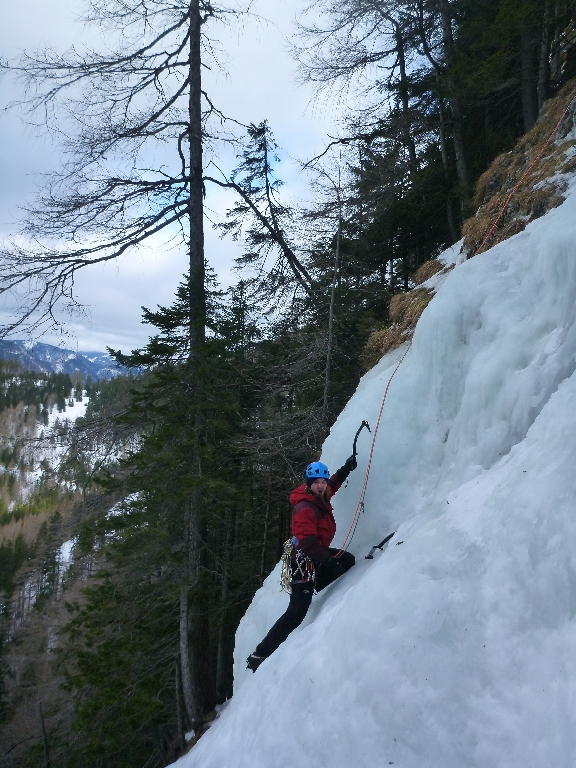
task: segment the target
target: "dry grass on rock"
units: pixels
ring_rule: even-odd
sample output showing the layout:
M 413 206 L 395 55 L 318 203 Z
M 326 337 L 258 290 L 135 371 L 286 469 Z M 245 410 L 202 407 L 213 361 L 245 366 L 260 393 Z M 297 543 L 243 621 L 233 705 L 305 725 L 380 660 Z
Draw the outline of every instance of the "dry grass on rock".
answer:
M 373 367 L 387 352 L 400 346 L 411 338 L 422 313 L 433 297 L 435 291 L 421 285 L 437 273 L 452 270 L 452 265 L 447 267 L 436 259 L 431 259 L 420 266 L 413 276 L 414 282 L 418 287 L 409 292 L 396 294 L 392 297 L 389 308 L 390 324 L 376 329 L 371 333 L 360 357 L 363 369 L 366 371 Z
M 567 83 L 556 97 L 546 102 L 538 122 L 530 132 L 521 138 L 513 150 L 498 157 L 477 182 L 474 202 L 478 210 L 476 215 L 464 223 L 462 234 L 464 238 L 463 249 L 469 258 L 474 255 L 494 223 L 510 194 L 538 154 L 569 104 L 569 109 L 550 144 L 514 194 L 502 218 L 482 250 L 487 249 L 522 231 L 529 222 L 540 217 L 563 202 L 563 195 L 568 185 L 565 175 L 576 170 L 576 140 L 570 136 L 576 124 L 576 99 L 570 104 L 576 90 L 576 78 Z M 391 323 L 372 332 L 360 356 L 364 370 L 369 370 L 388 352 L 410 339 L 422 313 L 434 295 L 434 290 L 419 286 L 414 291 L 393 295 L 389 311 Z M 423 264 L 413 276 L 416 285 L 420 286 L 438 272 L 447 269 L 440 261 L 433 259 Z
M 420 287 L 407 293 L 395 294 L 391 299 L 389 312 L 392 324 L 383 328 L 377 329 L 371 334 L 363 350 L 360 358 L 364 370 L 369 370 L 389 351 L 399 346 L 411 338 L 417 323 L 422 313 L 434 295 L 432 290 Z
M 490 167 L 480 178 L 476 186 L 474 202 L 478 209 L 476 215 L 464 223 L 462 232 L 464 237 L 464 249 L 468 257 L 475 255 L 513 189 L 542 148 L 576 91 L 576 80 L 571 80 L 562 89 L 559 94 L 544 105 L 541 116 L 531 131 L 521 138 L 513 150 L 496 158 Z M 576 155 L 567 152 L 576 144 L 576 140 L 568 137 L 576 123 L 576 98 L 559 126 L 553 139 L 511 200 L 509 206 L 482 250 L 486 250 L 523 230 L 529 222 L 542 216 L 551 209 L 559 206 L 564 200 L 563 194 L 568 184 L 562 175 L 576 170 Z
M 445 268 L 445 267 L 438 259 L 431 259 L 420 266 L 413 276 L 413 279 L 416 285 L 419 286 L 426 281 Z

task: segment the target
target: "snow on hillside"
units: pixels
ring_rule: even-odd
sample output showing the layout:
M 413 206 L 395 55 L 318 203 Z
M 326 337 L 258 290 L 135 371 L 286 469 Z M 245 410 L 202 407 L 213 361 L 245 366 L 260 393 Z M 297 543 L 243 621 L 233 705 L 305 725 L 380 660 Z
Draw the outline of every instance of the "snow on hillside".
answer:
M 89 402 L 89 398 L 84 390 L 81 401 L 69 400 L 62 413 L 55 406 L 50 410 L 47 426 L 40 422 L 36 423 L 34 437 L 29 438 L 21 450 L 25 456 L 28 464 L 32 464 L 33 469 L 22 470 L 17 467 L 10 471 L 20 479 L 20 502 L 28 500 L 38 485 L 45 477 L 46 468 L 51 472 L 57 469 L 68 454 L 70 447 L 71 432 L 77 419 L 84 416 Z M 67 486 L 73 487 L 68 481 Z M 13 500 L 12 507 L 17 502 Z
M 179 768 L 278 768 L 293 765 L 363 768 L 390 765 L 400 768 L 572 768 L 576 763 L 576 249 L 576 192 L 573 180 L 565 202 L 514 237 L 451 271 L 420 319 L 410 351 L 391 384 L 375 448 L 364 512 L 349 549 L 357 556 L 357 566 L 315 599 L 304 623 L 254 675 L 244 669 L 246 657 L 286 606 L 288 597 L 280 592 L 278 567 L 255 597 L 239 628 L 236 641 L 235 694 L 228 707 L 188 755 L 176 762 Z M 334 471 L 350 453 L 353 436 L 363 418 L 374 426 L 384 388 L 403 349 L 394 351 L 365 376 L 326 441 L 322 458 Z M 336 497 L 337 544 L 343 540 L 357 503 L 371 439 L 365 430 L 360 437 L 359 467 Z M 386 550 L 366 561 L 369 548 L 391 531 L 398 531 Z

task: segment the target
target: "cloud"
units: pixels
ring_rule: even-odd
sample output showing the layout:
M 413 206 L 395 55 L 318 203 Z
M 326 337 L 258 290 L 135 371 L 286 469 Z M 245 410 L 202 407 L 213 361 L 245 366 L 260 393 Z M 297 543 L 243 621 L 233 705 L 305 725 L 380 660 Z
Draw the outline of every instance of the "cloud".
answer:
M 260 0 L 253 5 L 254 13 L 238 24 L 221 28 L 220 42 L 225 54 L 227 74 L 215 68 L 203 74 L 205 86 L 222 112 L 244 123 L 268 120 L 283 151 L 279 173 L 286 183 L 284 192 L 296 202 L 307 196 L 306 183 L 292 157 L 310 157 L 323 149 L 326 135 L 335 117 L 336 105 L 310 106 L 312 91 L 295 85 L 293 64 L 284 41 L 291 33 L 291 20 L 303 3 L 288 3 L 283 0 Z M 81 350 L 100 350 L 107 346 L 130 349 L 144 344 L 151 330 L 140 322 L 142 304 L 151 308 L 172 303 L 174 292 L 187 268 L 186 257 L 181 248 L 167 246 L 156 239 L 150 246 L 113 263 L 95 266 L 79 271 L 76 282 L 76 298 L 87 307 L 85 319 L 68 319 L 67 329 Z M 5 236 L 14 231 L 18 208 L 33 198 L 37 175 L 58 167 L 57 149 L 46 135 L 41 138 L 14 113 L 0 115 L 0 168 L 2 175 L 0 190 L 0 234 Z M 2 3 L 0 9 L 0 49 L 5 57 L 12 56 L 18 48 L 32 50 L 48 43 L 63 51 L 78 42 L 83 28 L 74 21 L 71 3 L 61 0 L 19 0 L 18 4 Z M 206 221 L 206 253 L 222 284 L 227 287 L 235 279 L 232 268 L 240 246 L 229 240 L 221 240 Z M 208 187 L 206 201 L 207 217 L 212 220 L 223 217 L 232 200 L 230 193 Z M 19 96 L 16 84 L 5 80 L 3 101 Z M 222 161 L 228 171 L 236 161 L 231 150 L 224 150 Z M 258 12 L 267 15 L 271 22 L 257 16 Z M 55 336 L 47 336 L 44 340 L 54 343 Z

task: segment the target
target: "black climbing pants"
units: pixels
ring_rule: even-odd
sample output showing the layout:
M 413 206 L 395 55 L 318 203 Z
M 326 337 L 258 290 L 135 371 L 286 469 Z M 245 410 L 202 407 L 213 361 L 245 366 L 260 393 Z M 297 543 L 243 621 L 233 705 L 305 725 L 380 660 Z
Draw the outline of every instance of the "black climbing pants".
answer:
M 257 646 L 254 653 L 258 656 L 268 657 L 284 642 L 291 632 L 299 626 L 305 618 L 311 602 L 314 588 L 318 591 L 322 590 L 337 577 L 330 579 L 322 579 L 321 568 L 317 585 L 311 582 L 293 584 L 288 607 L 286 611 L 271 628 L 266 636 Z M 334 559 L 341 565 L 344 573 L 355 564 L 355 558 L 351 553 L 343 552 Z M 338 550 L 330 549 L 331 556 L 335 556 Z
M 355 564 L 355 556 L 348 552 L 343 551 L 338 555 L 339 550 L 332 548 L 328 548 L 332 557 L 332 561 L 337 563 L 341 566 L 343 574 Z M 339 577 L 340 573 L 335 576 L 333 572 L 325 573 L 321 564 L 316 570 L 315 591 L 318 593 Z
M 300 625 L 305 617 L 311 602 L 313 593 L 313 582 L 293 584 L 288 607 L 285 613 L 279 618 L 256 648 L 254 653 L 258 656 L 268 657 L 284 642 L 290 633 Z

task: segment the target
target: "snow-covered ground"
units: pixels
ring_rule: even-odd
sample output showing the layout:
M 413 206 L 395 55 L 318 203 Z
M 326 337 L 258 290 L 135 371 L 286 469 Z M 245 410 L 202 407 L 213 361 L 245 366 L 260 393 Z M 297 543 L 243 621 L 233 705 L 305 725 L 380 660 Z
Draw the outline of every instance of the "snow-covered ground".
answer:
M 28 458 L 34 457 L 34 469 L 21 473 L 22 487 L 22 500 L 26 500 L 34 491 L 37 484 L 43 479 L 45 471 L 40 462 L 44 462 L 53 470 L 57 469 L 68 453 L 70 446 L 70 433 L 77 419 L 84 416 L 89 402 L 89 398 L 84 390 L 81 401 L 71 400 L 67 402 L 65 410 L 60 413 L 56 407 L 51 408 L 48 418 L 48 424 L 37 423 L 35 439 L 27 444 L 25 452 Z
M 67 422 L 72 425 L 77 418 L 84 417 L 89 400 L 85 390 L 82 394 L 82 400 L 68 400 L 64 412 L 59 412 L 56 407 L 50 410 L 48 428 L 55 428 L 58 424 L 63 425 Z
M 286 765 L 339 768 L 364 768 L 391 765 L 400 768 L 574 768 L 576 764 L 576 311 L 576 192 L 573 181 L 566 201 L 518 235 L 477 257 L 454 267 L 419 321 L 411 350 L 392 381 L 374 451 L 364 512 L 349 549 L 357 556 L 356 568 L 314 599 L 306 621 L 254 675 L 244 669 L 246 657 L 285 608 L 288 597 L 280 591 L 278 567 L 257 594 L 237 632 L 234 697 L 224 712 L 188 755 L 176 762 L 179 768 L 279 768 Z M 322 459 L 335 471 L 350 453 L 353 436 L 363 418 L 374 425 L 385 386 L 403 350 L 396 350 L 365 376 L 325 442 Z M 346 534 L 357 503 L 371 439 L 365 430 L 359 440 L 359 467 L 335 498 L 338 545 Z M 366 561 L 369 549 L 391 531 L 398 531 L 385 551 Z

